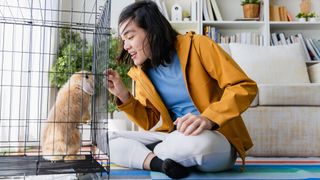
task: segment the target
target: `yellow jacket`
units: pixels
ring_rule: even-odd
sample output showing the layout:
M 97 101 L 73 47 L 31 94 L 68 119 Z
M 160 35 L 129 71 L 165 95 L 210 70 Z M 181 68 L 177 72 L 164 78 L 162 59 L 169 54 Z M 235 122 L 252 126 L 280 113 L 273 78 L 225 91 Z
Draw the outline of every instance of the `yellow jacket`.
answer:
M 230 56 L 223 51 L 218 45 L 206 36 L 198 35 L 191 33 L 184 35 L 178 35 L 176 46 L 177 53 L 180 60 L 182 70 L 189 94 L 196 107 L 201 114 L 216 123 L 219 127 L 217 130 L 223 134 L 236 149 L 244 163 L 246 152 L 253 144 L 240 114 L 246 110 L 256 95 L 257 91 L 256 83 L 247 77 L 246 75 Z M 132 67 L 128 73 L 135 83 L 135 98 L 131 97 L 128 101 L 118 106 L 120 110 L 124 111 L 133 122 L 145 130 L 155 129 L 156 131 L 169 132 L 173 131 L 174 126 L 169 114 L 162 100 L 149 79 L 142 69 L 138 67 Z

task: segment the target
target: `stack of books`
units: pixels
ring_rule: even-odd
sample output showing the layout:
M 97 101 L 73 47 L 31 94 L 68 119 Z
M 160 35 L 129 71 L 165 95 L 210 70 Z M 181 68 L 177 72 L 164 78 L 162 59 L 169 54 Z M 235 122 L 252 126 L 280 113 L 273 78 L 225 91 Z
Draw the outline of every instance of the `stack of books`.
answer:
M 296 35 L 291 35 L 286 37 L 284 33 L 282 32 L 278 33 L 271 33 L 271 45 L 282 45 L 294 43 L 300 43 L 302 46 L 306 55 L 307 59 L 306 58 L 307 61 L 316 60 L 320 60 L 320 39 L 308 38 L 304 37 L 302 33 L 294 34 Z
M 223 20 L 219 9 L 216 0 L 203 0 L 203 12 L 204 20 L 207 21 L 221 21 Z

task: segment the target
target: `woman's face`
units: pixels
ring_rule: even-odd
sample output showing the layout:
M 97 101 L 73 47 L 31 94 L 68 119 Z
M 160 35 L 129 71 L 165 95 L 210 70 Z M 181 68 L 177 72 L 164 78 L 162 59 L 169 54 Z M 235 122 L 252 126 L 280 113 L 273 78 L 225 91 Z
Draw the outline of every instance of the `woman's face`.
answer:
M 137 26 L 137 24 L 132 20 L 128 20 L 119 25 L 119 29 L 120 35 L 124 45 L 124 49 L 130 54 L 133 61 L 136 66 L 140 66 L 149 58 L 150 60 L 151 56 L 150 45 L 146 37 L 147 34 L 146 34 L 145 30 Z

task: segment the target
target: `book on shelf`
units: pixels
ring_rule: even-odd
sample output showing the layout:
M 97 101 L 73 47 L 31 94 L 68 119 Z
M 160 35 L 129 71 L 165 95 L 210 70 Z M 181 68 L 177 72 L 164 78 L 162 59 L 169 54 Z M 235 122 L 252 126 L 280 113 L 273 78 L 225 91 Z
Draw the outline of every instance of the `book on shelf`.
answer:
M 316 40 L 317 39 L 312 39 L 312 41 L 315 46 L 319 51 L 320 53 L 320 39 Z
M 199 3 L 199 1 L 197 0 L 191 0 L 190 13 L 191 11 L 190 15 L 191 13 L 191 21 L 197 21 L 198 19 L 197 20 L 198 12 L 197 14 Z
M 311 58 L 305 42 L 305 38 L 303 37 L 302 33 L 299 33 L 295 36 L 297 36 L 299 41 L 302 45 L 306 55 L 307 59 L 307 61 L 311 61 Z
M 204 0 L 203 3 L 203 16 L 205 21 L 221 21 L 223 20 L 219 9 L 217 4 L 216 0 Z
M 286 7 L 281 5 L 270 5 L 269 8 L 269 15 L 270 21 L 292 21 L 292 19 Z
M 215 15 L 217 21 L 222 21 L 223 20 L 221 14 L 220 9 L 219 11 L 218 5 L 216 1 L 217 0 L 210 0 L 214 15 Z
M 203 6 L 203 16 L 205 21 L 210 21 L 207 4 L 207 2 L 208 1 L 204 0 L 202 4 Z
M 279 45 L 279 41 L 276 33 L 271 33 L 271 44 L 276 46 Z
M 209 16 L 210 21 L 212 21 L 216 20 L 216 18 L 213 12 L 212 6 L 210 0 L 205 0 L 207 5 L 207 8 Z
M 320 60 L 320 52 L 317 51 L 317 49 L 315 49 L 311 39 L 309 38 L 305 38 L 305 39 L 307 46 L 307 47 L 313 58 L 311 59 L 314 60 Z
M 311 42 L 310 43 L 315 51 L 318 57 L 320 57 L 320 49 L 318 49 L 316 45 L 315 46 L 314 42 L 312 38 L 307 39 Z M 320 59 L 320 58 L 318 59 L 319 61 Z
M 279 38 L 277 39 L 280 39 L 281 45 L 286 45 L 287 43 L 287 41 L 284 33 L 282 32 L 280 33 L 278 33 Z
M 287 14 L 287 19 L 289 22 L 293 21 L 293 18 L 290 12 L 288 10 L 287 12 L 286 16 Z
M 229 35 L 222 35 L 219 30 L 215 27 L 213 26 L 208 25 L 204 26 L 204 34 L 214 40 L 215 42 L 220 43 L 239 43 L 246 44 L 263 45 L 263 36 L 260 34 L 256 32 L 241 32 Z
M 286 13 L 285 10 L 284 6 L 279 6 L 279 11 L 280 21 L 285 21 L 286 17 L 287 17 L 285 13 Z

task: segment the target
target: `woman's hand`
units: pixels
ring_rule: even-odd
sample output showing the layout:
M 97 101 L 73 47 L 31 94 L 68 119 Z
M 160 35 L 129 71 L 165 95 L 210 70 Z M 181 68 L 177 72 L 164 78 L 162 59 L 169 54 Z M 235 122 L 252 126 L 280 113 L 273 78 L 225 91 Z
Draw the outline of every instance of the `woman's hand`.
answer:
M 112 69 L 106 69 L 103 74 L 105 75 L 105 83 L 107 80 L 107 88 L 109 91 L 111 93 L 119 98 L 123 103 L 127 101 L 129 99 L 130 95 L 128 90 L 125 86 L 120 76 L 117 71 L 115 71 Z
M 214 126 L 218 126 L 215 123 L 205 117 L 198 115 L 196 115 L 189 113 L 181 117 L 176 119 L 174 123 L 177 127 L 177 130 L 185 135 L 197 135 L 201 133 L 202 131 L 207 130 L 211 130 Z

